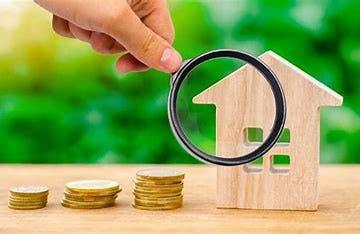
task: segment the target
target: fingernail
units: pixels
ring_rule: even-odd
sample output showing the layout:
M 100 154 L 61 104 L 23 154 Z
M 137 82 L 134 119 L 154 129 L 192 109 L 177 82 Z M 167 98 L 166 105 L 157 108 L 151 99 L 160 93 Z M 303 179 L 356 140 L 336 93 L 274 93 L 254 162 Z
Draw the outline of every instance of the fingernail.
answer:
M 165 70 L 170 72 L 174 72 L 180 67 L 182 60 L 182 59 L 179 53 L 175 50 L 171 48 L 166 48 L 163 52 L 161 59 L 160 58 L 161 65 Z

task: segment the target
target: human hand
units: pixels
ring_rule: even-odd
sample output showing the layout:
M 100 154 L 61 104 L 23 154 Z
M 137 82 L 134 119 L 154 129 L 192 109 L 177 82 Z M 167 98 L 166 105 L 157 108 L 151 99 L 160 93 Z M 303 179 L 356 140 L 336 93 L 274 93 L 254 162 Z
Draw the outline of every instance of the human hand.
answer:
M 82 41 L 90 43 L 93 49 L 98 52 L 104 54 L 112 54 L 126 52 L 123 56 L 119 58 L 116 64 L 117 69 L 122 72 L 139 71 L 143 71 L 151 67 L 164 72 L 173 72 L 177 70 L 181 64 L 182 59 L 178 52 L 172 46 L 174 35 L 174 31 L 166 0 L 66 0 L 34 0 L 39 5 L 54 14 L 52 23 L 54 31 L 63 36 L 72 38 L 76 38 Z

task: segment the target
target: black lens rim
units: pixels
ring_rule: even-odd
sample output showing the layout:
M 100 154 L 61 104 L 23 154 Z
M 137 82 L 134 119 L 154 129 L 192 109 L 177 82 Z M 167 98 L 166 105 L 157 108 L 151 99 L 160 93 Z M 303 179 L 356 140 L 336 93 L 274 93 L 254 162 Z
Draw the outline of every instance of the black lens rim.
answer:
M 171 128 L 178 141 L 186 151 L 199 160 L 212 164 L 224 166 L 235 166 L 245 164 L 255 160 L 269 151 L 276 143 L 280 136 L 285 124 L 286 116 L 286 106 L 285 97 L 281 85 L 276 76 L 266 64 L 258 58 L 241 51 L 226 49 L 221 49 L 219 50 L 214 50 L 200 55 L 184 63 L 178 71 L 172 75 L 172 79 L 168 102 L 168 115 Z M 202 63 L 215 58 L 232 58 L 244 61 L 256 68 L 260 72 L 270 85 L 275 101 L 275 117 L 271 132 L 262 144 L 255 150 L 245 155 L 232 158 L 226 158 L 209 154 L 201 150 L 190 141 L 184 132 L 180 124 L 177 109 L 177 98 L 181 85 L 191 71 L 196 67 Z

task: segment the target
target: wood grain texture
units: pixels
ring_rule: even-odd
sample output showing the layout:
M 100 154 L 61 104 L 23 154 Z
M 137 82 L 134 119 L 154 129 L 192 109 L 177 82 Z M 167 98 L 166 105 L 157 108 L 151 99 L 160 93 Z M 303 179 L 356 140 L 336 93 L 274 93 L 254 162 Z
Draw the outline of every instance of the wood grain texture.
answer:
M 337 106 L 342 104 L 342 97 L 333 91 L 273 52 L 269 51 L 259 57 L 263 60 L 277 76 L 282 86 L 287 104 L 287 116 L 285 125 L 290 131 L 290 144 L 276 144 L 263 158 L 262 171 L 255 170 L 249 165 L 234 167 L 219 167 L 217 179 L 217 207 L 223 208 L 270 209 L 295 210 L 316 210 L 318 205 L 318 173 L 320 141 L 320 106 Z M 216 149 L 217 155 L 228 157 L 240 156 L 255 150 L 260 143 L 249 143 L 246 138 L 246 129 L 250 127 L 262 128 L 264 139 L 270 132 L 274 121 L 275 109 L 273 96 L 270 87 L 260 72 L 250 65 L 245 65 L 196 96 L 192 101 L 199 104 L 214 104 L 216 108 Z M 290 167 L 288 171 L 275 169 L 273 163 L 273 155 L 290 155 Z
M 116 233 L 208 233 L 240 233 L 245 232 L 268 233 L 360 233 L 360 166 L 320 166 L 320 203 L 318 212 L 249 210 L 235 209 L 216 209 L 215 205 L 216 179 L 216 168 L 209 166 L 172 166 L 186 173 L 184 192 L 184 207 L 173 211 L 154 212 L 138 210 L 131 207 L 132 195 L 132 184 L 131 179 L 139 169 L 144 168 L 144 165 L 128 166 L 56 166 L 52 165 L 22 166 L 1 165 L 0 170 L 0 233 Z M 95 178 L 113 179 L 120 182 L 124 189 L 119 195 L 116 207 L 97 210 L 74 210 L 65 208 L 60 205 L 63 189 L 66 182 L 73 180 Z M 12 210 L 7 207 L 8 189 L 14 185 L 23 184 L 39 184 L 45 184 L 50 187 L 49 202 L 47 207 L 39 210 L 25 211 Z

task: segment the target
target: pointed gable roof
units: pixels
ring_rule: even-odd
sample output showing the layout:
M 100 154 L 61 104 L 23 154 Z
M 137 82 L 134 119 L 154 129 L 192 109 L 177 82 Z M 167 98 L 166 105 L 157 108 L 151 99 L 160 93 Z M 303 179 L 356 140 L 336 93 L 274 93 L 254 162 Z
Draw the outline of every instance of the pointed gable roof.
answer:
M 298 79 L 303 79 L 302 81 L 310 84 L 314 91 L 312 92 L 318 92 L 323 95 L 319 95 L 321 105 L 326 106 L 336 106 L 341 105 L 343 100 L 342 96 L 337 93 L 305 72 L 300 69 L 272 51 L 267 51 L 258 57 L 271 67 L 269 68 L 274 70 L 272 67 L 274 64 L 282 69 L 287 69 L 289 74 L 291 74 Z M 219 96 L 220 95 L 212 95 L 215 93 L 220 92 L 224 92 L 223 87 L 226 82 L 230 82 L 231 80 L 236 78 L 240 73 L 245 72 L 246 69 L 255 69 L 251 65 L 247 64 L 237 70 L 227 76 L 208 88 L 203 91 L 197 95 L 193 99 L 193 103 L 202 104 L 211 104 L 215 103 L 214 97 Z M 275 75 L 278 72 L 274 71 Z

